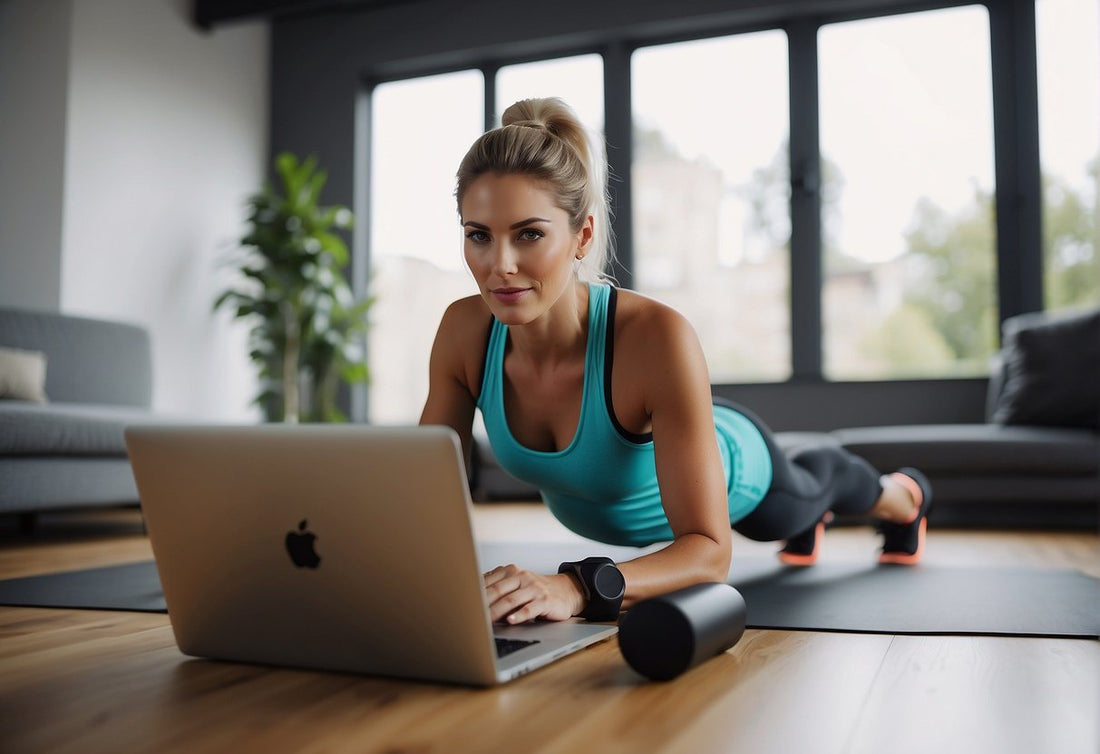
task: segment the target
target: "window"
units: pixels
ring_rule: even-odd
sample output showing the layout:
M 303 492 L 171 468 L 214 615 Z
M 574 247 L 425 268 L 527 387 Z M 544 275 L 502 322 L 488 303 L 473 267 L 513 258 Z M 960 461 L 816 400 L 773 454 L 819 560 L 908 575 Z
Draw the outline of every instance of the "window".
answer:
M 817 59 L 822 185 L 822 319 L 801 325 L 821 328 L 823 377 L 835 380 L 940 379 L 983 375 L 998 340 L 996 191 L 1028 193 L 1027 184 L 995 186 L 990 21 L 985 3 L 824 24 L 818 29 Z M 799 348 L 796 361 L 811 368 L 818 362 L 814 332 L 792 344 L 790 280 L 806 281 L 818 260 L 791 256 L 788 78 L 809 88 L 813 67 L 803 54 L 789 71 L 787 33 L 777 29 L 638 47 L 631 57 L 630 85 L 634 163 L 611 182 L 630 182 L 632 247 L 628 256 L 635 288 L 682 311 L 699 333 L 714 383 L 781 381 L 792 375 L 792 347 Z M 468 145 L 483 131 L 486 81 L 478 70 L 384 84 L 372 93 L 371 289 L 378 295 L 370 337 L 371 421 L 415 421 L 427 389 L 427 358 L 439 317 L 449 301 L 476 291 L 464 268 L 452 194 L 454 170 Z M 1043 179 L 1044 279 L 1024 280 L 1030 299 L 1042 284 L 1048 309 L 1100 305 L 1100 97 L 1100 24 L 1096 0 L 1036 0 L 1040 143 Z M 502 110 L 518 99 L 559 95 L 598 133 L 604 131 L 604 59 L 596 53 L 501 66 L 492 73 L 497 123 Z M 989 5 L 1013 34 L 1029 25 L 1000 4 Z M 517 48 L 490 45 L 468 59 L 499 59 Z M 802 35 L 814 17 L 793 9 Z M 624 46 L 653 42 L 608 33 Z M 816 239 L 799 238 L 796 249 L 812 248 Z
M 1045 303 L 1048 310 L 1100 305 L 1100 227 L 1097 223 L 1098 183 L 1100 179 L 1100 24 L 1097 0 L 1038 0 L 1036 6 L 1037 52 L 1041 168 L 1043 181 L 1043 238 Z
M 787 39 L 783 32 L 771 31 L 638 49 L 631 59 L 634 131 L 633 181 L 634 271 L 636 289 L 672 305 L 690 320 L 700 336 L 714 382 L 741 382 L 785 379 L 791 372 L 789 307 L 790 249 L 788 126 L 789 117 Z
M 603 63 L 600 55 L 591 54 L 502 67 L 497 73 L 496 82 L 497 107 L 496 121 L 498 125 L 504 109 L 518 100 L 541 97 L 560 97 L 573 108 L 587 128 L 598 134 L 603 131 Z
M 825 373 L 830 379 L 884 379 L 914 377 L 952 377 L 983 374 L 996 343 L 994 185 L 991 74 L 988 13 L 981 5 L 828 25 L 819 33 L 819 51 L 824 265 L 823 310 Z
M 370 418 L 373 423 L 415 423 L 427 397 L 430 348 L 443 311 L 452 300 L 478 292 L 463 264 L 461 232 L 454 201 L 455 173 L 469 145 L 483 132 L 484 79 L 478 70 L 380 84 L 372 94 L 372 143 L 370 256 L 371 268 L 370 291 L 377 299 L 371 311 L 368 363 L 371 369 Z

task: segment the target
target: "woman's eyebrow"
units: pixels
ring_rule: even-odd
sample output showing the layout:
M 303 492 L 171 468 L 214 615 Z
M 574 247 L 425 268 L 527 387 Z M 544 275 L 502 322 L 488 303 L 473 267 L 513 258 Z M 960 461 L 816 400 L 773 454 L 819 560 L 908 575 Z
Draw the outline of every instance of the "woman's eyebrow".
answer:
M 531 224 L 540 223 L 550 223 L 552 220 L 536 217 L 531 217 L 513 224 L 508 228 L 514 230 Z M 469 226 L 483 230 L 490 230 L 489 226 L 471 220 L 463 221 L 463 226 Z
M 537 223 L 550 223 L 551 221 L 547 219 L 536 217 L 531 217 L 511 225 L 510 228 L 514 230 L 527 225 Z

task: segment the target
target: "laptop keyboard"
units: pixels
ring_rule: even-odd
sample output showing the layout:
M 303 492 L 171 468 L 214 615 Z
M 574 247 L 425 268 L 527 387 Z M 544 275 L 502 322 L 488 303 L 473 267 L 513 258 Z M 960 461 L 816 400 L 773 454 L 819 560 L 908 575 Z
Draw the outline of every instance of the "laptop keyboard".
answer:
M 539 643 L 539 640 L 526 640 L 506 639 L 494 636 L 496 644 L 496 650 L 498 658 L 502 658 L 510 654 L 533 644 Z

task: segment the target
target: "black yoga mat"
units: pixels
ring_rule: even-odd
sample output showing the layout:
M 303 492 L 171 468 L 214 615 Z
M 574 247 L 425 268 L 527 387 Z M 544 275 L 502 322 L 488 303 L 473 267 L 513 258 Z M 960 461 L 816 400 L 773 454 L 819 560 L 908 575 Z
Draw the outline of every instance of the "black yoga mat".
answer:
M 923 564 L 917 567 L 879 566 L 872 563 L 821 563 L 810 568 L 787 568 L 767 558 L 734 558 L 729 581 L 746 599 L 749 628 L 900 634 L 993 635 L 1093 638 L 1100 636 L 1100 580 L 1072 570 L 1052 569 L 951 567 Z M 137 563 L 0 581 L 0 605 L 162 612 L 166 609 L 153 562 Z M 544 572 L 554 572 L 558 562 L 596 553 L 590 545 L 528 545 L 486 543 L 481 546 L 483 566 L 513 562 Z M 639 555 L 638 549 L 601 547 L 597 552 L 622 560 Z
M 809 568 L 794 568 L 754 562 L 746 564 L 729 579 L 746 600 L 748 626 L 760 628 L 895 634 L 1003 635 L 1085 638 L 1100 637 L 1100 581 L 1077 571 L 1015 568 L 880 565 L 861 563 L 821 563 Z
M 773 558 L 738 558 L 735 554 L 727 581 L 740 591 L 746 602 L 748 628 L 895 634 L 995 635 L 1089 638 L 1100 637 L 1100 580 L 1074 570 L 1058 569 L 935 566 L 926 563 L 916 566 L 881 566 L 873 561 L 836 563 L 822 562 L 807 568 L 786 567 Z M 641 550 L 584 543 L 523 545 L 490 543 L 481 545 L 483 566 L 513 562 L 539 572 L 554 573 L 559 562 L 599 554 L 625 561 L 658 548 Z
M 135 563 L 81 570 L 47 574 L 0 581 L 0 605 L 13 606 L 113 610 L 145 612 L 166 612 L 166 606 L 154 561 L 140 561 Z

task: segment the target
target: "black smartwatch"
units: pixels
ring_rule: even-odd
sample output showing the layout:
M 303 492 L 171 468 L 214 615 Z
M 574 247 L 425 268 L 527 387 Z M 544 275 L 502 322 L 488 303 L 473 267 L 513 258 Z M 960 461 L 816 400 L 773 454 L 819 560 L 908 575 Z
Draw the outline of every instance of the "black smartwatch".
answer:
M 586 599 L 586 606 L 578 615 L 588 621 L 612 621 L 618 618 L 625 592 L 625 579 L 611 558 L 604 557 L 589 557 L 577 562 L 564 562 L 560 564 L 558 574 L 569 573 L 574 575 L 580 583 Z

